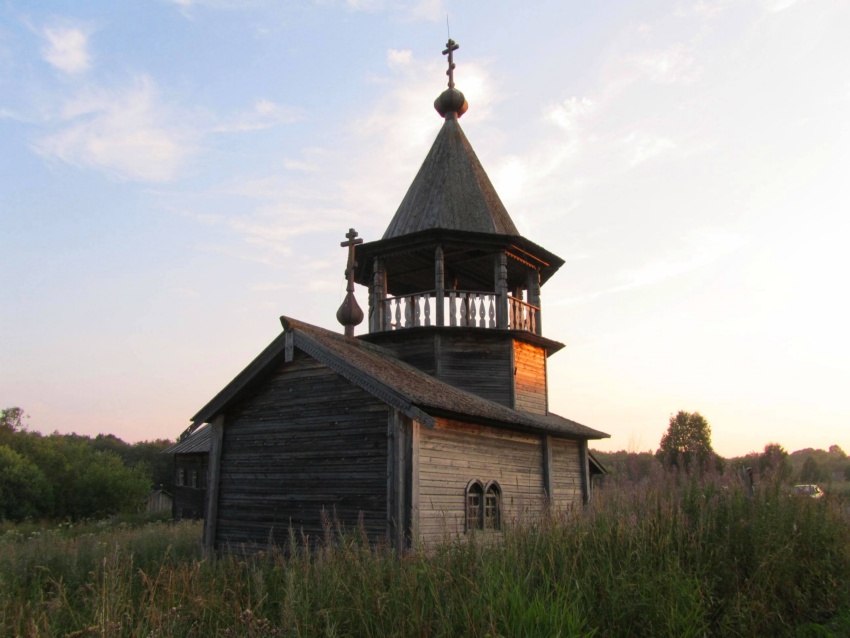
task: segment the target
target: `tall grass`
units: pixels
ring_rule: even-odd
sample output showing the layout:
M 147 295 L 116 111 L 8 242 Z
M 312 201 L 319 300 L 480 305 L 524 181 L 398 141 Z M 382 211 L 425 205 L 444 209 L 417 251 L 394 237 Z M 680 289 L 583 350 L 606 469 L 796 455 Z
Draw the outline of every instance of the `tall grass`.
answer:
M 777 486 L 764 486 L 752 500 L 721 476 L 700 481 L 660 475 L 644 486 L 608 486 L 587 509 L 510 527 L 499 538 L 475 537 L 396 557 L 388 548 L 370 546 L 358 531 L 334 531 L 323 545 L 308 549 L 293 531 L 288 546 L 248 555 L 235 550 L 212 558 L 201 552 L 199 524 L 151 524 L 75 534 L 66 529 L 21 534 L 11 528 L 0 539 L 0 634 L 14 636 L 592 636 L 821 636 L 850 634 L 850 515 L 837 499 L 825 502 L 789 497 Z

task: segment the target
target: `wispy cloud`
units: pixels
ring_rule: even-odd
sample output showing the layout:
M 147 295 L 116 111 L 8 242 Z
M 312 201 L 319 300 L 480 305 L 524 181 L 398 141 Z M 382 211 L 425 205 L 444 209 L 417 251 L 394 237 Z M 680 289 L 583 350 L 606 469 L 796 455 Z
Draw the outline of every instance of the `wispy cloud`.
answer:
M 413 2 L 396 0 L 345 0 L 344 4 L 350 10 L 370 12 L 389 11 L 400 15 L 407 20 L 435 22 L 444 18 L 447 13 L 444 0 L 417 0 Z
M 552 106 L 546 110 L 545 117 L 552 122 L 561 128 L 571 133 L 576 132 L 583 118 L 592 112 L 595 106 L 594 101 L 586 97 L 572 97 L 560 103 Z
M 552 302 L 555 306 L 572 306 L 587 303 L 611 295 L 660 284 L 707 266 L 724 258 L 747 244 L 746 238 L 735 232 L 724 229 L 708 229 L 704 228 L 692 231 L 679 238 L 678 247 L 671 250 L 665 255 L 654 258 L 643 264 L 619 274 L 621 282 L 607 288 Z
M 387 52 L 387 63 L 390 68 L 396 68 L 408 66 L 412 63 L 413 59 L 412 51 L 408 49 L 403 50 L 389 49 Z
M 664 49 L 637 54 L 633 57 L 633 61 L 640 70 L 650 81 L 661 84 L 690 84 L 698 77 L 700 70 L 695 61 L 694 55 L 688 47 L 680 43 Z
M 103 170 L 122 179 L 157 182 L 170 181 L 176 176 L 193 149 L 190 134 L 175 122 L 170 122 L 168 112 L 158 103 L 156 85 L 148 76 L 141 76 L 128 88 L 116 90 L 88 90 L 66 101 L 61 111 L 59 130 L 40 139 L 33 145 L 36 152 L 47 158 L 58 159 L 76 166 Z
M 213 132 L 247 132 L 268 129 L 278 125 L 292 123 L 302 119 L 302 114 L 295 109 L 277 104 L 265 99 L 260 99 L 255 104 L 253 109 L 238 114 L 234 117 L 213 127 Z
M 41 52 L 43 59 L 60 71 L 70 74 L 78 74 L 87 71 L 90 67 L 91 62 L 88 50 L 88 33 L 79 28 L 65 27 L 48 27 L 43 30 L 41 35 L 46 40 Z
M 762 4 L 769 12 L 778 12 L 783 11 L 805 0 L 762 0 Z
M 621 145 L 625 148 L 624 153 L 630 166 L 635 167 L 655 158 L 677 147 L 676 143 L 671 139 L 664 137 L 657 137 L 642 133 L 637 133 L 633 132 L 623 139 Z

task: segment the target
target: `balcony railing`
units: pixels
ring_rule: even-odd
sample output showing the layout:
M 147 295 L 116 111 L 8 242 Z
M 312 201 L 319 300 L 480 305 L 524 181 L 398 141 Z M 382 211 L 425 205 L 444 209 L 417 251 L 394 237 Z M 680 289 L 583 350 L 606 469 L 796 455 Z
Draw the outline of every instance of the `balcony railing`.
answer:
M 374 324 L 373 331 L 388 331 L 405 328 L 428 326 L 470 327 L 495 329 L 499 326 L 498 315 L 499 296 L 494 292 L 449 290 L 444 293 L 442 304 L 438 304 L 435 291 L 427 291 L 379 300 L 377 311 L 381 321 Z M 522 330 L 537 333 L 539 324 L 539 308 L 514 297 L 508 296 L 507 313 L 507 325 L 509 329 Z M 438 309 L 442 305 L 442 314 Z
M 539 312 L 540 308 L 517 298 L 509 297 L 509 324 L 512 329 L 523 330 L 537 334 L 539 334 L 538 328 L 539 324 Z

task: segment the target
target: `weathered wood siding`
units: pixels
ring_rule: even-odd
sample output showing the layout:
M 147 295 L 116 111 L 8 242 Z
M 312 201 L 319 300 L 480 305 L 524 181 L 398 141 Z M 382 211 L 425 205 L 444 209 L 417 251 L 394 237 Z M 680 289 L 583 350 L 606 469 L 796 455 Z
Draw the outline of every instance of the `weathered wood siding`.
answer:
M 314 539 L 322 538 L 323 515 L 351 527 L 357 525 L 360 516 L 369 538 L 376 540 L 386 536 L 387 486 L 387 428 L 388 410 L 386 405 L 300 351 L 296 351 L 292 362 L 283 364 L 265 379 L 253 393 L 227 414 L 223 434 L 216 537 L 217 547 L 244 543 L 265 545 L 270 541 L 285 543 L 290 526 Z
M 419 435 L 418 527 L 420 540 L 427 546 L 449 537 L 465 533 L 465 490 L 469 481 L 477 478 L 483 482 L 497 480 L 502 490 L 502 518 L 505 525 L 518 518 L 539 515 L 545 503 L 542 474 L 542 443 L 540 437 L 442 419 L 439 419 L 434 429 L 420 428 Z
M 381 340 L 374 340 L 385 348 L 394 352 L 399 359 L 415 367 L 432 376 L 436 374 L 436 358 L 435 336 L 432 332 L 417 333 L 417 331 L 393 331 L 381 335 Z
M 437 378 L 451 385 L 504 405 L 511 407 L 512 395 L 511 342 L 503 337 L 484 334 L 483 330 L 458 333 L 444 333 L 439 336 L 438 345 Z
M 514 364 L 516 372 L 514 377 L 515 409 L 537 414 L 547 414 L 546 367 L 546 355 L 543 348 L 519 341 L 514 339 Z
M 562 439 L 551 437 L 550 442 L 552 453 L 552 471 L 553 485 L 552 506 L 556 509 L 567 510 L 573 507 L 578 507 L 583 503 L 582 484 L 579 445 L 577 441 Z

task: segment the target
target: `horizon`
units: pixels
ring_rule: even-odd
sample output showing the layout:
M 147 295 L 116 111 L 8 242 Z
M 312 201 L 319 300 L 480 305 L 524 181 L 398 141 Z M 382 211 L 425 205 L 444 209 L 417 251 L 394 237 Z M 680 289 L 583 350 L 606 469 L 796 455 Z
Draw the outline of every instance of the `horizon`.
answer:
M 850 410 L 845 399 L 850 363 L 846 294 L 850 148 L 850 80 L 846 73 L 850 5 L 809 0 L 698 0 L 662 6 L 649 2 L 543 2 L 523 14 L 484 2 L 357 0 L 234 3 L 227 0 L 161 0 L 120 7 L 95 0 L 0 9 L 0 213 L 6 242 L 0 258 L 0 286 L 6 293 L 6 310 L 0 318 L 0 408 L 22 407 L 35 431 L 114 435 L 128 442 L 179 437 L 192 415 L 244 368 L 280 331 L 279 315 L 288 315 L 341 333 L 334 314 L 345 294 L 343 237 L 352 226 L 366 242 L 381 237 L 443 123 L 431 104 L 446 86 L 446 17 L 456 42 L 454 80 L 470 104 L 460 123 L 521 234 L 567 261 L 542 289 L 543 335 L 568 345 L 548 361 L 551 411 L 612 435 L 590 445 L 600 451 L 655 449 L 676 411 L 700 412 L 712 426 L 712 446 L 724 458 L 743 456 L 775 441 L 790 451 L 850 446 Z M 365 288 L 354 291 L 365 308 Z

